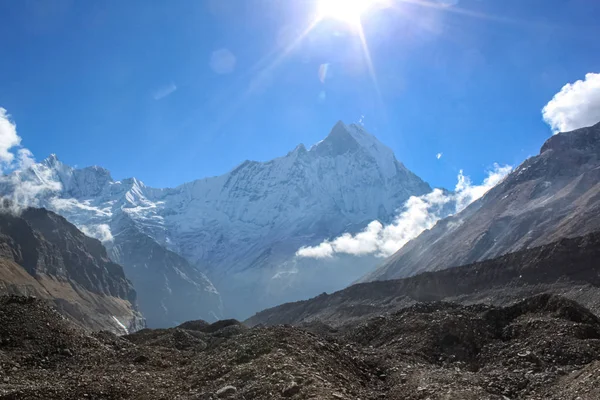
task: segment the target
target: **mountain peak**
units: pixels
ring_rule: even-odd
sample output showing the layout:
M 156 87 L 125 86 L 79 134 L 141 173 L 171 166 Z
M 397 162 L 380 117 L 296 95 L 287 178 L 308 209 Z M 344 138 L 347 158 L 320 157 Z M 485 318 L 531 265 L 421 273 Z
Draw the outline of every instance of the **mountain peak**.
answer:
M 335 130 L 337 128 L 342 128 L 346 129 L 346 125 L 342 120 L 338 120 L 332 129 L 333 130 Z
M 380 171 L 385 178 L 390 178 L 396 175 L 398 163 L 392 150 L 383 144 L 374 136 L 367 132 L 365 128 L 361 125 L 355 124 L 346 125 L 343 121 L 338 121 L 334 126 L 328 136 L 323 140 L 312 147 L 310 151 L 320 156 L 339 156 L 348 153 L 353 153 L 359 150 L 369 155 L 377 164 Z
M 305 148 L 304 144 L 299 144 L 290 152 L 289 152 L 287 156 L 295 155 L 304 154 L 307 152 L 306 147 Z
M 312 148 L 311 151 L 315 151 L 319 155 L 327 155 L 336 156 L 355 151 L 359 149 L 359 144 L 350 132 L 349 128 L 342 121 L 338 121 L 334 126 L 327 137 Z
M 49 167 L 53 167 L 59 164 L 61 162 L 60 161 L 55 153 L 52 153 L 46 158 L 42 161 L 41 160 L 41 164 L 43 164 Z
M 562 132 L 554 135 L 545 142 L 540 151 L 540 154 L 551 149 L 559 151 L 569 149 L 578 149 L 582 151 L 587 151 L 593 154 L 600 146 L 600 122 L 596 124 L 588 127 L 581 128 L 568 132 Z
M 315 150 L 319 154 L 326 154 L 335 156 L 360 150 L 369 155 L 377 164 L 380 171 L 385 178 L 390 178 L 397 174 L 397 165 L 398 163 L 392 150 L 383 144 L 374 136 L 367 132 L 363 125 L 352 123 L 347 125 L 342 121 L 338 121 L 333 128 L 328 136 L 324 140 L 313 147 L 311 151 Z

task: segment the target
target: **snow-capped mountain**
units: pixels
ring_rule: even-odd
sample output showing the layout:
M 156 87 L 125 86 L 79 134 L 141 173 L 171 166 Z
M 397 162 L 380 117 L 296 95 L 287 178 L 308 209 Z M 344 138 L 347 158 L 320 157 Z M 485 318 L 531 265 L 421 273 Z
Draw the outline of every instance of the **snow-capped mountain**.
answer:
M 24 170 L 18 171 L 0 180 L 0 194 L 13 198 L 16 204 L 32 204 L 50 209 L 62 215 L 88 235 L 100 239 L 106 247 L 112 260 L 122 265 L 128 278 L 132 281 L 138 294 L 138 302 L 149 327 L 172 326 L 187 320 L 195 319 L 216 320 L 223 316 L 221 296 L 208 278 L 185 258 L 169 250 L 146 232 L 151 231 L 160 232 L 165 229 L 162 218 L 157 211 L 157 206 L 144 196 L 154 192 L 135 179 L 114 181 L 107 170 L 99 167 L 76 169 L 62 163 L 54 154 L 46 159 Z
M 214 295 L 212 306 L 202 312 L 218 315 L 217 291 L 199 270 L 205 272 L 223 295 L 228 315 L 245 316 L 263 307 L 290 300 L 289 294 L 300 297 L 315 295 L 315 291 L 338 289 L 366 272 L 364 268 L 356 270 L 333 263 L 328 266 L 329 276 L 340 278 L 336 281 L 323 282 L 324 274 L 305 274 L 307 266 L 295 260 L 294 254 L 301 246 L 314 245 L 345 232 L 358 231 L 375 219 L 388 223 L 399 207 L 411 196 L 430 192 L 431 188 L 396 159 L 392 151 L 358 125 L 338 122 L 325 139 L 307 150 L 302 144 L 285 156 L 266 162 L 246 161 L 225 175 L 197 180 L 174 188 L 158 189 L 148 187 L 135 178 L 115 181 L 107 170 L 99 167 L 76 169 L 62 163 L 54 156 L 13 175 L 1 192 L 8 193 L 18 186 L 45 185 L 53 189 L 36 191 L 35 196 L 39 203 L 61 214 L 88 233 L 101 239 L 106 243 L 114 259 L 122 262 L 138 291 L 141 309 L 152 326 L 152 320 L 144 303 L 144 290 L 139 283 L 150 272 L 163 282 L 164 296 L 168 297 L 171 278 L 150 268 L 151 257 L 144 263 L 138 256 L 135 263 L 128 259 L 129 252 L 136 251 L 131 235 L 140 235 L 166 251 L 173 253 L 193 265 L 200 278 L 192 276 L 191 270 L 173 267 L 182 281 L 195 283 L 188 290 L 199 290 Z M 299 291 L 281 289 L 295 284 L 301 281 L 304 289 Z

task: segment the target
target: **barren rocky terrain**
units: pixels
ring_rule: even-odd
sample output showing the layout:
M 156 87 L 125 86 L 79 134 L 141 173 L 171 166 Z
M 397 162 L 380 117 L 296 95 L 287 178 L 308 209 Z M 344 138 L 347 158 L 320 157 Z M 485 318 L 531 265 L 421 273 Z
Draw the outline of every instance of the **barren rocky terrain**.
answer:
M 594 314 L 571 300 L 552 295 L 540 295 L 504 308 L 480 305 L 466 306 L 441 302 L 418 304 L 387 316 L 373 318 L 348 328 L 336 329 L 317 323 L 305 327 L 281 326 L 247 328 L 233 320 L 209 324 L 202 321 L 193 321 L 172 329 L 144 330 L 122 338 L 107 332 L 91 334 L 75 326 L 41 300 L 25 297 L 8 296 L 0 299 L 0 399 L 221 399 L 435 399 L 597 399 L 600 395 L 600 321 Z
M 232 319 L 209 323 L 198 319 L 167 329 L 145 329 L 121 337 L 107 331 L 93 332 L 77 323 L 52 299 L 13 295 L 0 297 L 0 400 L 61 399 L 133 400 L 174 399 L 188 400 L 211 399 L 445 399 L 532 399 L 583 400 L 600 398 L 600 325 L 598 301 L 600 235 L 594 234 L 568 239 L 472 265 L 419 275 L 405 280 L 359 284 L 330 295 L 322 295 L 308 301 L 287 304 L 259 313 L 244 324 Z

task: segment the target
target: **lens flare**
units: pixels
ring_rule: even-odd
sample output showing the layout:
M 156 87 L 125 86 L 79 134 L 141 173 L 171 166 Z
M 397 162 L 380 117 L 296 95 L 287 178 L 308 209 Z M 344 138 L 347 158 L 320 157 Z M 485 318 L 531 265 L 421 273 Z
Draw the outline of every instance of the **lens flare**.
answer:
M 329 67 L 329 64 L 327 63 L 323 63 L 325 64 L 321 64 L 319 68 L 319 80 L 322 82 L 320 83 L 325 83 L 325 79 L 326 80 Z
M 330 18 L 338 19 L 354 25 L 360 24 L 361 15 L 367 11 L 377 0 L 319 0 L 319 16 L 321 19 Z

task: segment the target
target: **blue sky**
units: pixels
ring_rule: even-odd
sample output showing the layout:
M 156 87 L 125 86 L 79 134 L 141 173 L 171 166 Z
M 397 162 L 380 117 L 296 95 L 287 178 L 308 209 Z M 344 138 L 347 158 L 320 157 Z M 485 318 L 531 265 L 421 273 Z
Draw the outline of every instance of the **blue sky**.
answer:
M 586 73 L 600 72 L 600 2 L 587 0 L 461 0 L 456 5 L 424 6 L 416 0 L 395 0 L 392 8 L 375 7 L 363 15 L 363 29 L 374 69 L 370 70 L 355 26 L 332 18 L 323 20 L 300 40 L 296 40 L 315 17 L 316 0 L 115 1 L 92 2 L 69 0 L 0 1 L 0 34 L 3 39 L 0 60 L 0 105 L 11 115 L 25 146 L 41 159 L 54 152 L 66 163 L 79 166 L 98 165 L 108 168 L 116 179 L 134 176 L 155 187 L 172 186 L 197 178 L 224 173 L 246 159 L 265 160 L 285 154 L 301 142 L 309 146 L 325 137 L 336 121 L 363 122 L 366 128 L 394 150 L 398 159 L 433 186 L 454 187 L 459 168 L 479 182 L 494 162 L 515 165 L 534 153 L 553 132 L 543 120 L 541 110 L 565 84 L 586 78 Z M 318 73 L 326 63 L 327 74 Z

